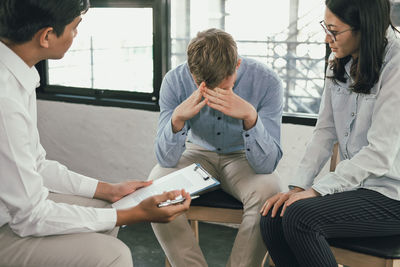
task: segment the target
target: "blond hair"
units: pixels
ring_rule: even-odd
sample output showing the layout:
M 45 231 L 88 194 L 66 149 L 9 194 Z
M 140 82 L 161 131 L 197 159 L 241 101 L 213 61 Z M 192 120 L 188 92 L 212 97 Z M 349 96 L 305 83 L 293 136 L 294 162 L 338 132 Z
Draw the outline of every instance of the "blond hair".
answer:
M 213 89 L 227 77 L 233 75 L 236 70 L 238 60 L 238 56 L 236 43 L 231 35 L 219 29 L 212 28 L 198 33 L 196 37 L 192 39 L 189 44 L 187 52 L 189 69 L 198 85 L 204 81 L 207 87 Z

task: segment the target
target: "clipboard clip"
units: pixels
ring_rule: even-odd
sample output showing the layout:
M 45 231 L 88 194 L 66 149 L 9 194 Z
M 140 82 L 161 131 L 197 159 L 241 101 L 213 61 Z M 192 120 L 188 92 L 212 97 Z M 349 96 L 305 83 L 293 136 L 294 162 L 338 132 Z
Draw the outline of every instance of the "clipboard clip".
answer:
M 204 169 L 201 165 L 197 164 L 196 165 L 194 168 L 194 171 L 198 172 L 203 178 L 204 180 L 208 180 L 210 177 L 210 176 L 206 170 L 204 170 Z

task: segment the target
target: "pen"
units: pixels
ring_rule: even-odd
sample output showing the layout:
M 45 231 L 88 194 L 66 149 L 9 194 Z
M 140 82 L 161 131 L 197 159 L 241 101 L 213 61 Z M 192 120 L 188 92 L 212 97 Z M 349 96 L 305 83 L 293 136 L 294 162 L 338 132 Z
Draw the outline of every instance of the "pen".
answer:
M 168 206 L 177 204 L 182 203 L 187 199 L 185 198 L 178 198 L 180 199 L 168 200 L 164 202 L 160 202 L 162 203 L 157 204 L 157 208 L 158 206 L 159 208 Z M 198 195 L 193 195 L 195 196 L 191 196 L 191 198 L 192 200 L 197 198 L 200 196 Z

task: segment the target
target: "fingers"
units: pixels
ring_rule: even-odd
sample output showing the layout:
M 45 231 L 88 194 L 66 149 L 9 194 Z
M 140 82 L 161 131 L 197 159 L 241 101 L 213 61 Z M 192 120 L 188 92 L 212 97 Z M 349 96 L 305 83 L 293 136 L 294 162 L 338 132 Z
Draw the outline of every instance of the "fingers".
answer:
M 154 196 L 157 202 L 163 202 L 169 200 L 174 200 L 177 196 L 181 195 L 181 190 L 174 190 L 172 191 L 162 193 L 164 194 Z
M 147 181 L 144 181 L 136 182 L 136 189 L 137 189 L 141 188 L 146 187 L 152 184 L 154 182 L 151 180 Z
M 264 204 L 260 212 L 263 215 L 261 216 L 266 216 L 271 208 L 272 207 L 274 207 L 274 205 L 280 198 L 282 194 L 280 193 L 277 194 L 267 200 Z
M 202 101 L 197 104 L 195 108 L 199 110 L 203 108 L 207 103 L 207 99 L 203 99 Z
M 283 217 L 284 214 L 288 205 L 287 204 L 287 200 L 284 204 L 280 214 L 280 217 Z
M 266 216 L 266 215 L 268 212 L 270 208 L 270 203 L 269 205 L 268 199 L 264 204 L 260 211 L 260 212 L 262 216 Z

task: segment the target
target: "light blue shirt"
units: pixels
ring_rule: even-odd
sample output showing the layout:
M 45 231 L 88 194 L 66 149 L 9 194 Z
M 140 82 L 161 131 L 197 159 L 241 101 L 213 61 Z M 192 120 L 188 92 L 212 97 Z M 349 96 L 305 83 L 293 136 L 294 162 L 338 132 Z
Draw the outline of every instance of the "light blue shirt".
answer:
M 156 156 L 160 165 L 164 167 L 175 167 L 185 149 L 185 141 L 193 143 L 214 152 L 224 154 L 244 150 L 249 163 L 256 173 L 272 173 L 283 155 L 280 146 L 280 136 L 283 99 L 283 92 L 281 82 L 277 75 L 263 64 L 253 59 L 243 58 L 237 73 L 237 78 L 233 90 L 236 94 L 254 106 L 258 113 L 258 117 L 256 125 L 248 131 L 243 130 L 243 121 L 227 116 L 220 112 L 206 106 L 194 117 L 186 122 L 184 128 L 179 132 L 174 134 L 172 130 L 171 117 L 176 107 L 190 96 L 197 88 L 189 70 L 187 62 L 168 72 L 163 80 L 160 92 L 160 115 L 155 146 Z
M 398 117 L 400 113 L 400 42 L 389 28 L 387 36 L 389 41 L 385 51 L 385 56 L 379 79 L 369 94 L 354 93 L 349 88 L 352 81 L 350 77 L 346 83 L 336 83 L 327 77 L 321 104 L 318 121 L 311 141 L 307 148 L 296 174 L 290 185 L 306 189 L 310 186 L 322 195 L 330 194 L 362 188 L 373 190 L 400 201 L 400 121 Z M 341 161 L 334 172 L 329 173 L 319 179 L 313 181 L 331 155 L 333 145 L 338 141 Z M 348 78 L 349 77 L 351 60 L 345 67 Z M 332 76 L 332 71 L 328 67 L 327 76 Z

